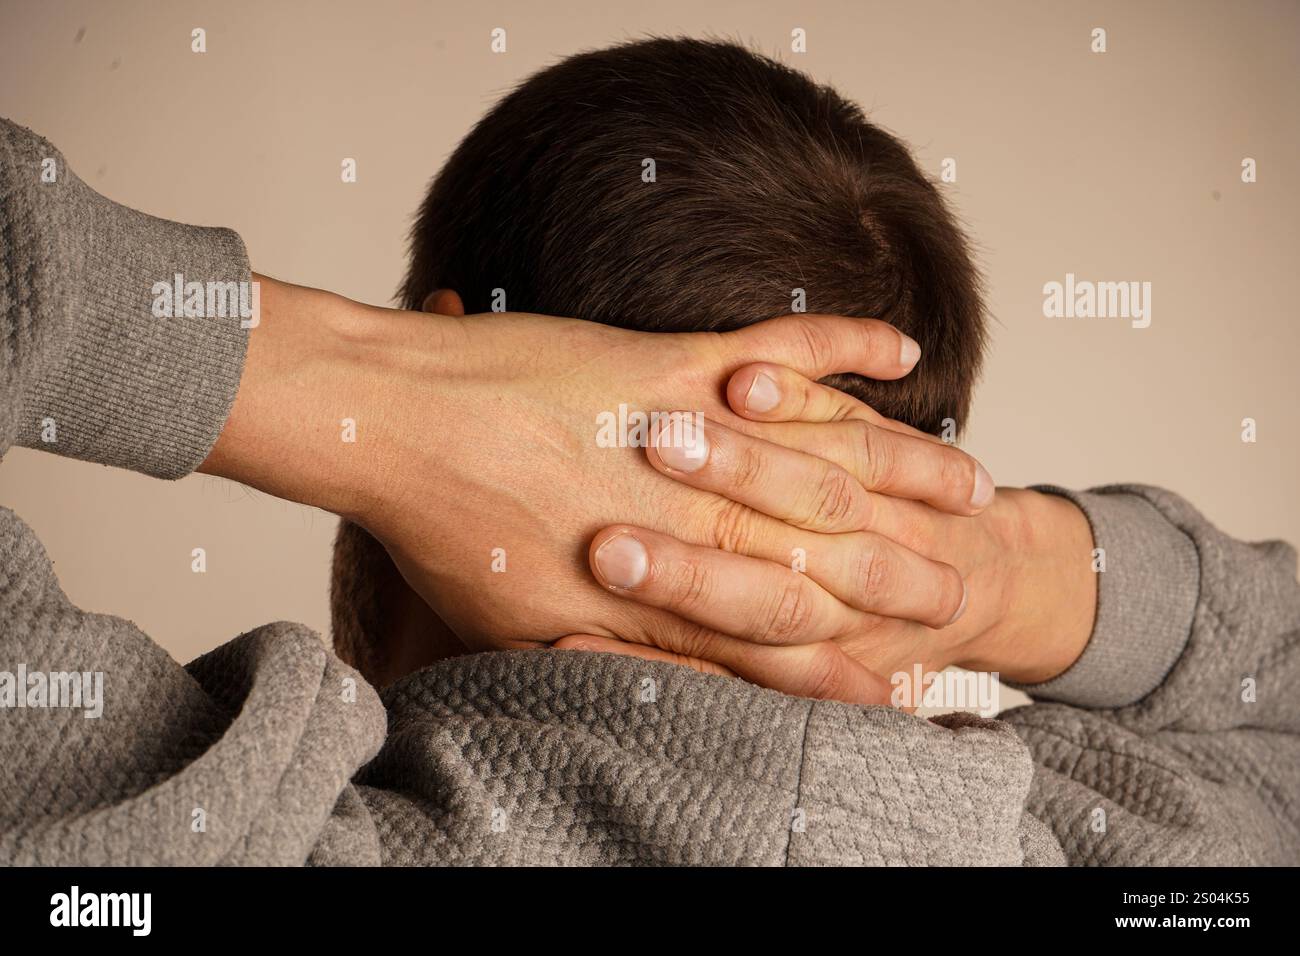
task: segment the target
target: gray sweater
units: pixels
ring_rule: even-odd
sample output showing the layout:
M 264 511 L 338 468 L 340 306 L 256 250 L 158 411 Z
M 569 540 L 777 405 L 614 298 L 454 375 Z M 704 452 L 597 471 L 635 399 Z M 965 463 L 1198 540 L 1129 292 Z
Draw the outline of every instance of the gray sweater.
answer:
M 1178 496 L 1150 488 L 1118 487 L 1069 496 L 1086 512 L 1108 565 L 1100 578 L 1096 628 L 1082 657 L 1058 679 L 1028 689 L 1038 702 L 990 721 L 957 715 L 929 721 L 893 710 L 796 699 L 736 681 L 622 657 L 545 651 L 480 654 L 441 662 L 377 694 L 304 626 L 277 622 L 244 634 L 182 668 L 128 620 L 80 611 L 62 593 L 40 541 L 16 515 L 0 507 L 0 863 L 460 864 L 511 863 L 980 864 L 1300 863 L 1300 600 L 1294 551 L 1284 543 L 1245 544 L 1220 533 Z M 80 182 L 51 145 L 25 129 L 0 120 L 0 453 L 14 443 L 175 479 L 201 463 L 221 428 L 240 379 L 245 342 L 237 320 L 157 319 L 149 312 L 153 282 L 249 280 L 244 246 L 233 232 L 167 223 L 111 203 Z M 81 707 L 40 706 L 85 688 Z M 102 715 L 85 717 L 100 674 Z M 56 182 L 42 182 L 43 159 L 54 159 Z M 84 686 L 59 675 L 88 674 Z

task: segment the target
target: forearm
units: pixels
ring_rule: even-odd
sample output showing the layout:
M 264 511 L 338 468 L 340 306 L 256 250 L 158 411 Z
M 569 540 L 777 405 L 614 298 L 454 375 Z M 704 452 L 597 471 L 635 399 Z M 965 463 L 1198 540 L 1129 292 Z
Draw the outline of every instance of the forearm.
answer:
M 331 293 L 257 276 L 261 291 L 260 321 L 250 333 L 247 358 L 241 383 L 224 428 L 199 471 L 239 481 L 266 493 L 354 518 L 364 508 L 365 490 L 373 484 L 368 473 L 382 466 L 382 457 L 373 453 L 378 438 L 390 425 L 391 413 L 385 408 L 383 372 L 404 357 L 396 348 L 382 350 L 372 347 L 384 331 L 373 310 Z M 385 318 L 390 327 L 400 314 L 390 312 Z M 365 362 L 379 362 L 367 371 Z

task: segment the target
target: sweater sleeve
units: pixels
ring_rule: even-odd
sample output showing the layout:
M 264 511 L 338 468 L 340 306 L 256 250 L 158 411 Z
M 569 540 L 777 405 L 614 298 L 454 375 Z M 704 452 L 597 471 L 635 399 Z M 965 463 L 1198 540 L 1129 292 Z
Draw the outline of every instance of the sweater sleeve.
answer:
M 1135 703 L 1159 686 L 1185 648 L 1191 632 L 1199 591 L 1199 558 L 1192 538 L 1169 520 L 1138 490 L 1120 486 L 1079 493 L 1053 486 L 1040 486 L 1036 490 L 1065 497 L 1081 509 L 1089 521 L 1094 539 L 1093 566 L 1097 574 L 1097 605 L 1093 632 L 1081 656 L 1068 670 L 1047 682 L 1031 685 L 1016 685 L 1035 698 L 1091 707 L 1114 707 Z
M 1282 542 L 1245 543 L 1223 534 L 1178 495 L 1145 486 L 1119 486 L 1070 497 L 1088 512 L 1098 547 L 1106 549 L 1106 570 L 1101 573 L 1095 631 L 1076 665 L 1055 680 L 1026 689 L 1043 703 L 1003 714 L 1029 746 L 1037 768 L 1027 809 L 1052 829 L 1073 864 L 1300 863 L 1300 700 L 1293 690 L 1300 679 L 1300 596 L 1294 548 Z
M 246 324 L 256 303 L 243 241 L 231 230 L 190 226 L 151 217 L 108 200 L 82 182 L 48 141 L 9 120 L 0 119 L 0 384 L 0 455 L 14 443 L 170 479 L 184 476 L 203 462 L 223 427 L 241 378 L 247 342 Z

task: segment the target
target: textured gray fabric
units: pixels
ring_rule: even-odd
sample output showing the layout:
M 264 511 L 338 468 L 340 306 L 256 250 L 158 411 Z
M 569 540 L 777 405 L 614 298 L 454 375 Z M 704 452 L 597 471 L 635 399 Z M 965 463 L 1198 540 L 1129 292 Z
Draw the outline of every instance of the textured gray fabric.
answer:
M 127 620 L 82 612 L 64 597 L 40 542 L 16 515 L 0 507 L 0 863 L 462 864 L 503 863 L 983 864 L 1300 863 L 1300 610 L 1295 551 L 1282 543 L 1244 544 L 1223 535 L 1174 494 L 1133 486 L 1074 496 L 1108 554 L 1095 634 L 1068 674 L 1030 692 L 1088 702 L 1142 698 L 1107 710 L 1045 701 L 990 721 L 959 715 L 928 721 L 891 710 L 791 698 L 734 680 L 622 657 L 550 651 L 481 654 L 445 661 L 398 682 L 380 697 L 303 626 L 283 623 L 262 626 L 182 668 Z M 75 277 L 83 309 L 70 310 L 57 291 L 27 288 L 81 247 L 90 219 L 72 212 L 40 218 L 26 166 L 9 163 L 48 148 L 29 133 L 0 123 L 0 276 L 3 280 L 0 454 L 32 408 L 61 402 L 85 423 L 107 414 L 99 402 L 136 410 L 113 434 L 55 448 L 162 474 L 180 474 L 206 452 L 237 386 L 242 344 L 213 343 L 211 327 L 181 323 L 150 352 L 106 346 L 95 367 L 105 380 L 85 394 L 57 371 L 86 349 L 86 322 L 108 335 L 141 316 L 93 305 L 117 265 Z M 84 672 L 104 677 L 102 716 L 67 707 L 17 706 L 15 674 Z M 230 257 L 228 234 L 173 226 L 137 230 L 107 222 L 102 232 L 145 243 L 175 241 L 198 256 Z M 169 418 L 167 386 L 148 355 L 212 386 L 204 401 L 171 395 L 187 412 Z M 106 258 L 165 261 L 172 252 L 116 245 L 101 250 Z M 113 206 L 105 215 L 136 223 L 138 214 Z
M 885 708 L 865 708 L 793 698 L 684 669 L 605 655 L 533 651 L 471 656 L 442 663 L 398 682 L 384 694 L 391 724 L 385 749 L 359 777 L 363 799 L 373 812 L 384 861 L 389 864 L 654 863 L 685 864 L 1020 864 L 1022 810 L 1034 770 L 1028 754 L 1015 733 L 1004 724 L 964 717 L 947 718 L 952 729 Z
M 242 373 L 247 333 L 239 330 L 240 318 L 155 318 L 151 311 L 154 283 L 173 283 L 176 273 L 193 282 L 247 282 L 252 280 L 243 242 L 230 230 L 189 226 L 158 219 L 112 202 L 82 183 L 50 142 L 0 117 L 0 223 L 6 247 L 0 261 L 0 315 L 5 316 L 4 371 L 0 394 L 6 408 L 0 449 L 12 443 L 167 478 L 180 478 L 202 463 L 223 425 Z M 56 181 L 42 182 L 43 162 L 53 160 Z M 56 442 L 43 441 L 43 422 L 53 420 Z
M 1296 581 L 1296 550 L 1282 542 L 1244 543 L 1221 533 L 1178 495 L 1130 485 L 1079 496 L 1096 527 L 1116 527 L 1123 519 L 1134 522 L 1123 534 L 1155 540 L 1174 527 L 1189 539 L 1197 554 L 1196 599 L 1190 634 L 1182 653 L 1157 688 L 1134 705 L 1111 709 L 1086 709 L 1055 702 L 1038 703 L 1000 715 L 1024 738 L 1038 766 L 1026 809 L 1050 826 L 1071 863 L 1106 864 L 1266 863 L 1295 865 L 1300 859 L 1300 667 L 1300 588 Z M 1123 664 L 1122 647 L 1144 641 L 1147 635 L 1112 617 L 1111 632 L 1094 631 L 1092 642 L 1113 650 L 1090 660 L 1079 676 L 1105 684 Z M 1180 609 L 1191 582 L 1147 572 L 1140 575 L 1146 601 L 1168 600 L 1171 615 Z M 1099 514 L 1131 495 L 1141 496 L 1152 509 L 1125 509 L 1100 519 Z M 1109 576 L 1126 562 L 1113 545 L 1103 586 L 1114 587 L 1128 578 Z M 1165 554 L 1163 567 L 1171 574 L 1183 566 L 1183 558 Z M 1098 810 L 1104 811 L 1105 833 L 1093 832 Z M 1147 560 L 1161 560 L 1144 547 Z M 1136 594 L 1125 603 L 1138 607 Z
M 1091 641 L 1073 666 L 1050 681 L 1024 688 L 1035 697 L 1090 707 L 1118 707 L 1133 704 L 1158 687 L 1182 651 L 1190 631 L 1198 597 L 1197 554 L 1191 539 L 1172 523 L 1152 519 L 1154 505 L 1120 485 L 1083 494 L 1052 486 L 1038 486 L 1036 490 L 1067 497 L 1082 509 L 1090 521 L 1095 545 L 1104 550 L 1105 570 L 1099 573 L 1096 623 Z M 1130 640 L 1134 633 L 1143 635 L 1143 640 Z M 1103 507 L 1100 495 L 1109 496 Z
M 182 668 L 127 620 L 78 611 L 61 593 L 39 541 L 11 512 L 0 509 L 0 672 L 102 672 L 104 716 L 88 720 L 78 708 L 0 709 L 0 862 L 24 864 L 302 864 L 315 845 L 348 846 L 339 835 L 347 806 L 339 800 L 356 768 L 377 750 L 384 733 L 384 710 L 366 684 L 354 703 L 344 698 L 345 682 L 356 676 L 323 647 L 314 633 L 298 625 L 271 624 L 241 637 Z
M 380 697 L 304 628 L 283 623 L 259 628 L 182 669 L 127 621 L 79 612 L 63 598 L 36 537 L 13 514 L 0 511 L 0 671 L 103 671 L 105 714 L 94 720 L 68 709 L 7 709 L 0 739 L 0 861 L 21 863 L 186 862 L 358 864 L 629 863 L 859 864 L 1294 863 L 1300 860 L 1300 741 L 1293 682 L 1300 679 L 1294 553 L 1283 547 L 1242 545 L 1216 533 L 1175 497 L 1151 491 L 1165 520 L 1186 520 L 1209 569 L 1191 641 L 1163 685 L 1134 707 L 1091 711 L 1051 702 L 1020 708 L 993 722 L 956 714 L 929 722 L 891 710 L 794 699 L 736 681 L 621 657 L 545 651 L 481 654 L 445 661 L 400 681 Z M 1257 677 L 1257 703 L 1241 701 L 1240 675 Z M 206 814 L 203 833 L 192 827 L 199 808 Z

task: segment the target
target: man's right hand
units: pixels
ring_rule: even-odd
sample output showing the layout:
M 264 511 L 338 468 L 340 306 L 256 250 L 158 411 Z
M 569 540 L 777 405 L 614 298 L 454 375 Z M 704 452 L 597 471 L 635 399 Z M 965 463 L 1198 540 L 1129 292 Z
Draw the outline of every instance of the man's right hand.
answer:
M 1000 489 L 991 505 L 973 518 L 959 517 L 970 459 L 935 438 L 883 418 L 853 398 L 787 371 L 759 366 L 738 371 L 728 388 L 731 406 L 746 415 L 743 398 L 755 373 L 781 380 L 780 399 L 760 416 L 766 422 L 826 423 L 814 431 L 795 424 L 771 434 L 789 447 L 778 447 L 710 423 L 706 454 L 687 471 L 664 467 L 655 448 L 647 456 L 664 474 L 697 487 L 726 486 L 734 500 L 769 515 L 797 516 L 809 490 L 823 488 L 827 469 L 837 463 L 865 486 L 895 494 L 872 505 L 859 487 L 848 494 L 836 522 L 796 521 L 821 532 L 800 538 L 804 561 L 794 570 L 777 554 L 763 555 L 762 532 L 738 535 L 741 554 L 726 554 L 623 523 L 600 531 L 589 553 L 593 571 L 613 594 L 678 614 L 707 628 L 691 641 L 666 648 L 587 635 L 569 635 L 556 646 L 671 661 L 709 672 L 733 674 L 790 694 L 883 704 L 891 697 L 884 679 L 936 672 L 950 665 L 993 671 L 1025 684 L 1047 680 L 1065 670 L 1081 653 L 1092 631 L 1097 585 L 1090 566 L 1093 537 L 1084 514 L 1065 498 L 1019 489 Z M 602 566 L 610 549 L 641 550 L 644 573 L 636 582 L 612 581 Z M 955 586 L 965 585 L 960 612 L 949 622 L 922 611 L 953 606 Z M 986 504 L 992 492 L 983 473 L 972 496 Z M 735 468 L 741 460 L 762 461 L 762 467 Z

